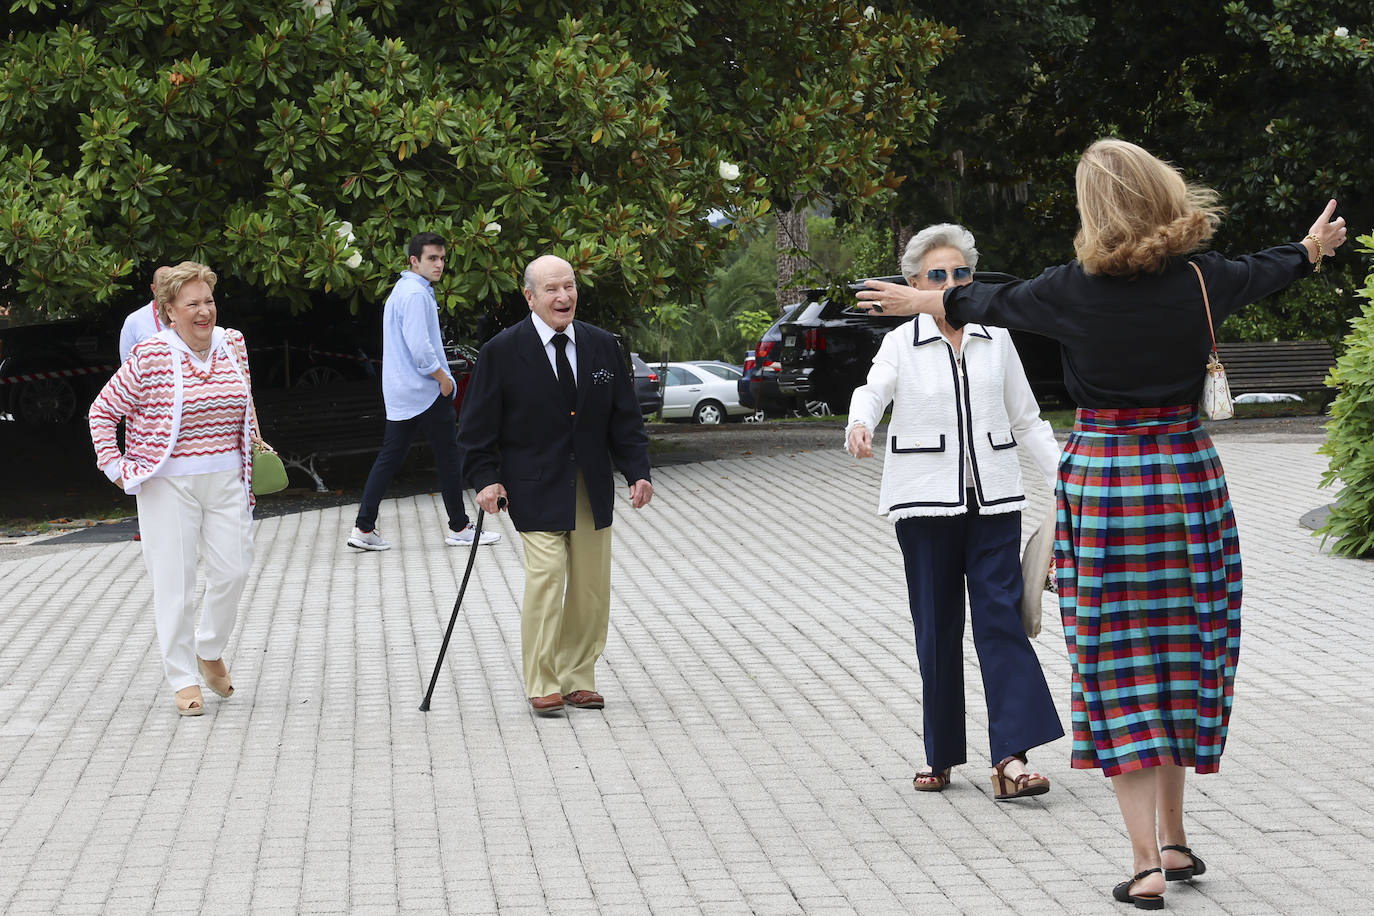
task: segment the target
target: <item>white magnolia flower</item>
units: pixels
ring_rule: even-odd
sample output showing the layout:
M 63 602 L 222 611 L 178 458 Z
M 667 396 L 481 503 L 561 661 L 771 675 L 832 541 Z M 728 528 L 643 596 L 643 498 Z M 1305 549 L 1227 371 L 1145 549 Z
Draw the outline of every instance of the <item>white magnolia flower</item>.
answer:
M 353 235 L 353 225 L 348 221 L 342 221 L 338 227 L 336 227 L 336 233 L 340 238 L 351 239 Z
M 303 7 L 307 10 L 313 10 L 317 18 L 322 18 L 332 13 L 333 0 L 302 0 Z
M 863 13 L 864 17 L 870 20 L 876 19 L 876 12 L 874 6 L 870 5 L 864 9 Z
M 502 228 L 500 223 L 495 221 L 487 223 L 484 227 L 484 231 L 489 233 L 496 234 L 500 233 Z
M 720 178 L 725 181 L 734 181 L 739 179 L 741 173 L 739 167 L 736 165 L 722 160 L 719 162 L 718 171 Z
M 1339 38 L 1343 38 L 1348 37 L 1349 31 L 1345 26 L 1335 28 L 1333 35 Z
M 344 263 L 348 268 L 355 269 L 361 266 L 362 262 L 362 257 L 360 253 L 355 251 Z

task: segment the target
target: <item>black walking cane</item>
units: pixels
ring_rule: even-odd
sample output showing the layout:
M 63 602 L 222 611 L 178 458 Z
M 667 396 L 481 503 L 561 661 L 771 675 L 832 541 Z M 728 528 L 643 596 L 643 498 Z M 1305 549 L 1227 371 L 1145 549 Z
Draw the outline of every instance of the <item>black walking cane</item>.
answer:
M 427 712 L 430 708 L 430 703 L 457 618 L 463 597 L 471 575 L 480 541 L 484 518 L 484 512 L 480 507 L 474 526 L 474 536 L 465 571 L 450 619 L 440 649 L 429 685 L 419 709 Z M 502 497 L 497 500 L 498 509 L 506 507 L 506 499 Z

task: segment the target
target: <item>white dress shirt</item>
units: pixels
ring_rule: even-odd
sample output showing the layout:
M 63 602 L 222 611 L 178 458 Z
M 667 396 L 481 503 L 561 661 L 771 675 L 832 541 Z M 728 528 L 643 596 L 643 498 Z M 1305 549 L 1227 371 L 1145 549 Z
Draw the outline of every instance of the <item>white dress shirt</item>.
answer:
M 551 340 L 557 332 L 541 319 L 537 313 L 530 311 L 531 319 L 543 345 L 556 379 L 558 374 L 557 363 L 557 351 Z M 563 332 L 568 339 L 568 343 L 565 348 L 568 360 L 572 370 L 574 382 L 577 378 L 577 372 L 576 343 L 574 333 L 574 326 L 571 322 Z

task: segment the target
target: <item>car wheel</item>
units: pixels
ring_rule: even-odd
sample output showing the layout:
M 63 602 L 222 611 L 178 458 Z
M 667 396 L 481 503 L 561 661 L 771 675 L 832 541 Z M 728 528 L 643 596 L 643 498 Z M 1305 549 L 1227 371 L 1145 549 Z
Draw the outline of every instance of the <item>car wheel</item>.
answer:
M 832 415 L 832 411 L 828 402 L 819 400 L 804 401 L 801 412 L 804 416 L 813 417 L 823 417 Z
M 14 414 L 17 421 L 34 425 L 54 425 L 69 423 L 76 414 L 76 391 L 69 381 L 60 379 L 38 379 L 24 383 L 15 397 Z
M 726 416 L 726 411 L 720 403 L 710 400 L 699 402 L 693 413 L 693 422 L 705 425 L 718 425 L 724 423 Z
M 766 413 L 760 410 L 743 417 L 743 422 L 748 423 L 760 423 L 765 421 L 766 417 Z
M 346 381 L 344 374 L 335 367 L 321 365 L 308 368 L 298 377 L 296 384 L 306 386 L 329 385 L 342 383 Z

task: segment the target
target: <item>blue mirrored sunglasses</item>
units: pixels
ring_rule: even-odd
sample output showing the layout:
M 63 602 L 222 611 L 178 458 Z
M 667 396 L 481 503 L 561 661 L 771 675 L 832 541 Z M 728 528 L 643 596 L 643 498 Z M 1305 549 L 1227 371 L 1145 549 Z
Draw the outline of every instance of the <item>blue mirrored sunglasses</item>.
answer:
M 926 272 L 926 276 L 928 280 L 934 283 L 945 283 L 948 273 L 946 269 L 931 269 Z M 961 266 L 953 269 L 953 277 L 958 283 L 970 279 L 973 273 L 973 269 L 968 266 Z

